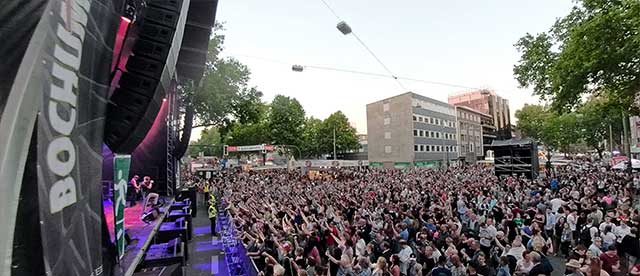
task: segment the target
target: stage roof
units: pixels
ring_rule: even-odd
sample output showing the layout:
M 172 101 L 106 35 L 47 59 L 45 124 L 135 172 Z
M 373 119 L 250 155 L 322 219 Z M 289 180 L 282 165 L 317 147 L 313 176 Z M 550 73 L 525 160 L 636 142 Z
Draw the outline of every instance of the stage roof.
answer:
M 494 140 L 491 145 L 491 147 L 512 146 L 522 146 L 529 145 L 533 143 L 535 143 L 535 141 L 529 138 L 521 138 L 523 139 L 519 139 L 499 140 Z

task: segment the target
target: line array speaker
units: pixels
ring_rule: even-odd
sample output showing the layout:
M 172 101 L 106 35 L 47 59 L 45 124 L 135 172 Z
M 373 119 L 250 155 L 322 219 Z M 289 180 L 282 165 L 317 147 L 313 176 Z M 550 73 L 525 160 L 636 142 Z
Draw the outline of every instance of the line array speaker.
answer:
M 108 114 L 105 129 L 105 142 L 114 153 L 131 153 L 142 141 L 151 127 L 163 103 L 163 98 L 165 94 L 165 84 L 161 84 L 161 77 L 169 52 L 171 48 L 181 9 L 181 0 L 151 0 L 130 28 L 129 34 L 137 37 L 132 47 L 127 62 L 108 105 Z

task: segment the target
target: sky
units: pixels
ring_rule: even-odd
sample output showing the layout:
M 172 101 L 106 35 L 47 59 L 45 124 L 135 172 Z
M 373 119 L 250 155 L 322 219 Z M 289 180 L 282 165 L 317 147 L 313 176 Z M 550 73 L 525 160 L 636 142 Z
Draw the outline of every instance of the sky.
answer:
M 383 74 L 387 74 L 385 70 L 362 46 L 353 35 L 344 35 L 335 28 L 340 19 L 346 21 L 353 30 L 396 76 L 482 88 L 490 88 L 509 100 L 512 114 L 526 103 L 538 103 L 538 98 L 531 96 L 531 90 L 520 88 L 513 76 L 513 67 L 519 59 L 519 54 L 513 45 L 526 33 L 537 33 L 547 31 L 558 17 L 566 16 L 573 4 L 568 0 L 485 0 L 481 1 L 463 0 L 399 0 L 393 1 L 371 0 L 325 0 L 335 12 L 339 19 L 319 0 L 221 0 L 217 12 L 217 21 L 224 22 L 226 38 L 222 55 L 235 57 L 251 69 L 251 84 L 263 92 L 265 101 L 270 101 L 278 94 L 294 97 L 301 103 L 307 115 L 322 119 L 339 110 L 346 114 L 359 133 L 366 133 L 366 104 L 410 91 L 445 102 L 448 95 L 463 92 L 463 88 L 429 84 L 421 82 L 402 81 L 403 89 L 391 78 L 377 77 L 309 68 L 301 72 L 292 72 L 292 64 L 327 67 Z M 195 130 L 193 140 L 198 138 L 200 132 Z

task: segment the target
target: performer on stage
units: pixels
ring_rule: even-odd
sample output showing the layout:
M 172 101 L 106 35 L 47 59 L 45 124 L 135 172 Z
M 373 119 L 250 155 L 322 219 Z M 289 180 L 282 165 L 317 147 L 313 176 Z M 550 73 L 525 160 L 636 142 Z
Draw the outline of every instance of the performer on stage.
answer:
M 140 189 L 142 193 L 143 203 L 146 199 L 146 197 L 150 192 L 153 186 L 154 181 L 148 176 L 145 176 L 143 181 L 140 185 Z
M 129 200 L 129 207 L 133 207 L 136 203 L 139 198 L 140 190 L 140 186 L 138 182 L 139 177 L 138 175 L 134 175 L 132 179 L 130 180 L 129 184 L 130 186 L 127 192 Z

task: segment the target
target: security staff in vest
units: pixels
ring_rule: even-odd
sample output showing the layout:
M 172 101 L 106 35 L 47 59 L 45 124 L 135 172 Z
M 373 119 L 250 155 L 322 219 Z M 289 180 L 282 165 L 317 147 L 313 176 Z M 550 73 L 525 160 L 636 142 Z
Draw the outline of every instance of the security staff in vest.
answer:
M 208 201 L 208 216 L 210 220 L 211 228 L 211 233 L 214 237 L 215 236 L 217 235 L 216 230 L 216 221 L 217 213 L 216 204 L 216 200 L 214 194 L 210 194 L 210 198 Z

